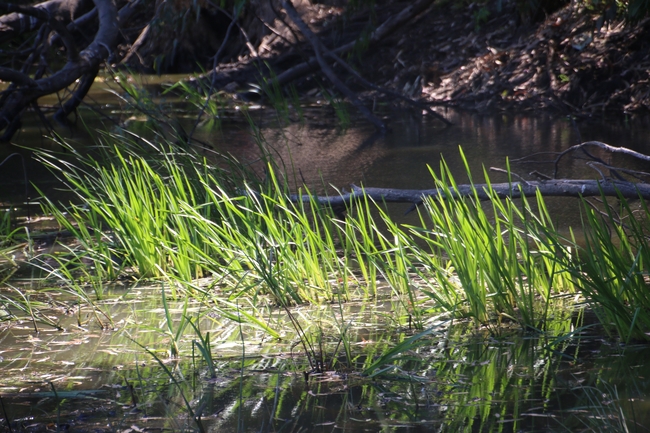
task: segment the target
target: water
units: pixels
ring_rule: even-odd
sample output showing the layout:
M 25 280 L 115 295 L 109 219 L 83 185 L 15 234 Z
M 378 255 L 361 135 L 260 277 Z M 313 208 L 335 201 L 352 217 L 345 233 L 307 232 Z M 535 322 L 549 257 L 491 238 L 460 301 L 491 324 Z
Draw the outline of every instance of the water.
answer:
M 323 374 L 303 374 L 310 368 L 295 334 L 273 342 L 261 332 L 244 331 L 227 319 L 201 315 L 201 330 L 211 332 L 218 377 L 210 378 L 189 334 L 179 341 L 186 360 L 180 363 L 167 359 L 171 342 L 157 288 L 124 287 L 111 290 L 100 304 L 114 320 L 114 329 L 103 331 L 86 307 L 80 312 L 73 296 L 30 293 L 50 306 L 49 315 L 63 318 L 64 332 L 44 327 L 36 334 L 28 321 L 0 328 L 0 392 L 4 409 L 16 431 L 43 431 L 58 427 L 60 431 L 134 431 L 145 429 L 194 429 L 184 399 L 200 414 L 207 431 L 444 431 L 620 431 L 623 425 L 640 432 L 649 424 L 650 367 L 647 346 L 621 346 L 604 338 L 592 327 L 561 340 L 524 334 L 517 330 L 457 328 L 448 336 L 446 322 L 431 322 L 433 335 L 407 353 L 407 359 L 382 376 L 364 377 L 358 373 L 392 341 L 416 332 L 391 324 L 391 317 L 400 314 L 400 304 L 382 300 L 373 305 L 346 305 L 343 311 L 350 324 L 353 360 L 342 354 L 330 306 L 316 307 L 322 320 L 310 323 L 309 334 L 321 342 L 325 360 L 337 362 Z M 482 182 L 482 167 L 505 167 L 505 158 L 515 159 L 541 152 L 558 152 L 582 141 L 596 140 L 650 154 L 650 119 L 579 122 L 551 116 L 505 115 L 482 116 L 469 113 L 444 113 L 455 125 L 448 128 L 435 120 L 408 113 L 391 114 L 392 134 L 375 137 L 373 129 L 363 126 L 338 131 L 334 115 L 315 108 L 306 110 L 305 120 L 278 129 L 266 114 L 254 112 L 253 117 L 278 158 L 289 168 L 289 180 L 319 193 L 332 193 L 353 184 L 376 187 L 431 189 L 430 166 L 436 171 L 443 157 L 460 183 L 467 179 L 458 147 L 462 146 L 476 182 Z M 197 130 L 198 138 L 255 166 L 260 152 L 245 121 L 225 120 L 222 130 L 203 123 Z M 24 192 L 23 165 L 14 160 L 3 167 L 1 202 L 24 208 L 37 191 Z M 29 180 L 53 198 L 62 197 L 56 179 L 30 159 L 30 151 L 4 146 L 0 159 L 16 151 L 24 156 Z M 14 143 L 57 148 L 35 123 L 27 123 Z M 551 200 L 551 212 L 564 227 L 577 222 L 574 200 Z M 557 327 L 565 333 L 592 322 L 571 310 L 557 318 Z M 574 158 L 561 166 L 560 175 L 593 178 L 598 174 Z M 79 129 L 60 129 L 61 133 L 87 147 L 90 134 Z M 513 171 L 525 174 L 533 169 L 550 172 L 549 166 L 512 165 Z M 106 128 L 105 121 L 84 113 L 89 129 Z M 118 101 L 99 92 L 104 108 L 118 112 Z M 401 216 L 408 206 L 394 205 L 390 212 L 406 223 L 414 216 Z M 609 162 L 644 169 L 641 165 L 613 157 Z M 189 311 L 193 318 L 204 310 L 194 305 Z M 179 380 L 174 384 L 157 359 Z M 504 174 L 493 173 L 493 182 L 504 181 Z M 128 122 L 133 129 L 142 128 L 134 118 Z M 269 310 L 269 317 L 280 317 L 285 313 Z M 176 322 L 182 305 L 174 304 Z M 183 125 L 191 130 L 192 121 L 188 118 Z
M 156 287 L 111 292 L 109 297 L 120 300 L 103 303 L 115 318 L 117 330 L 101 331 L 92 323 L 86 323 L 85 330 L 77 328 L 74 316 L 62 322 L 68 331 L 43 330 L 40 335 L 21 325 L 2 332 L 0 363 L 3 373 L 0 390 L 5 409 L 14 423 L 14 431 L 45 431 L 59 425 L 60 431 L 135 431 L 147 429 L 196 430 L 183 401 L 184 397 L 200 415 L 207 432 L 336 431 L 399 431 L 420 432 L 497 431 L 512 432 L 621 431 L 624 425 L 642 432 L 649 423 L 650 366 L 646 361 L 650 355 L 648 346 L 624 347 L 597 336 L 598 332 L 575 332 L 572 338 L 555 340 L 501 328 L 477 330 L 461 325 L 448 335 L 446 320 L 429 322 L 434 331 L 422 344 L 403 354 L 396 367 L 372 378 L 358 374 L 367 359 L 376 357 L 385 343 L 413 330 L 388 327 L 381 313 L 399 310 L 399 306 L 384 302 L 344 305 L 344 313 L 351 326 L 355 357 L 352 361 L 339 353 L 338 364 L 322 373 L 304 374 L 309 369 L 293 335 L 276 342 L 249 332 L 239 334 L 238 327 L 203 318 L 201 326 L 212 333 L 216 378 L 210 378 L 202 359 L 190 357 L 191 336 L 183 339 L 184 363 L 166 359 L 165 348 L 169 340 L 162 323 L 163 312 Z M 335 331 L 325 326 L 320 329 L 325 360 L 332 361 L 337 344 Z M 586 325 L 591 319 L 576 313 L 563 317 L 573 326 Z M 174 383 L 151 354 L 155 354 L 176 379 Z M 173 303 L 172 311 L 177 321 L 181 304 Z M 152 352 L 148 354 L 129 339 L 129 335 Z M 331 314 L 327 307 L 315 307 L 323 310 L 322 321 Z M 191 307 L 188 314 L 193 316 L 199 311 Z

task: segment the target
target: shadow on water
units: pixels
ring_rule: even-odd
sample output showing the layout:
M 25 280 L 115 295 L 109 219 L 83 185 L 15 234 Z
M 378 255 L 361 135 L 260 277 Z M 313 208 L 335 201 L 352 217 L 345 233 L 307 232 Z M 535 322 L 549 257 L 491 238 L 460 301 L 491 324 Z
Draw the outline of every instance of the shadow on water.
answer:
M 197 351 L 196 335 L 183 334 L 180 342 L 184 362 L 169 359 L 171 335 L 165 331 L 164 310 L 154 289 L 134 287 L 106 293 L 106 299 L 100 303 L 112 318 L 117 331 L 101 331 L 91 315 L 74 300 L 55 296 L 43 297 L 53 316 L 65 316 L 63 332 L 44 329 L 36 335 L 27 322 L 0 328 L 0 428 L 22 431 L 91 431 L 95 432 L 196 431 L 183 400 L 190 402 L 206 431 L 222 432 L 335 431 L 484 432 L 649 431 L 650 349 L 645 346 L 620 346 L 580 331 L 587 321 L 579 311 L 556 318 L 565 338 L 530 336 L 517 331 L 475 330 L 458 325 L 450 334 L 445 321 L 427 323 L 434 332 L 382 371 L 359 374 L 389 345 L 414 332 L 391 323 L 404 305 L 384 301 L 362 306 L 350 303 L 342 307 L 350 328 L 351 357 L 341 351 L 331 318 L 333 306 L 322 307 L 320 322 L 312 311 L 306 328 L 330 362 L 324 373 L 312 373 L 294 334 L 275 340 L 191 305 L 189 312 L 211 336 L 216 375 L 212 378 Z M 543 152 L 558 152 L 582 141 L 595 140 L 650 153 L 650 120 L 575 123 L 563 118 L 508 115 L 481 116 L 467 113 L 446 113 L 455 126 L 447 128 L 433 120 L 407 114 L 394 117 L 391 134 L 376 137 L 368 126 L 337 131 L 334 122 L 316 110 L 306 110 L 305 120 L 278 130 L 259 115 L 260 132 L 287 169 L 292 187 L 306 185 L 314 192 L 331 193 L 354 184 L 377 187 L 424 189 L 433 186 L 428 166 L 436 170 L 443 157 L 460 182 L 466 173 L 457 148 L 462 145 L 473 173 L 481 173 L 484 167 L 505 167 L 505 161 Z M 257 165 L 260 152 L 247 123 L 224 122 L 221 129 L 200 125 L 196 137 L 248 164 Z M 13 164 L 2 169 L 0 202 L 18 207 L 35 196 L 32 189 L 25 198 L 22 166 Z M 29 158 L 29 150 L 6 147 L 0 153 L 0 160 L 16 150 L 26 157 L 28 180 L 54 199 L 61 197 L 54 177 Z M 561 227 L 579 222 L 576 210 L 560 199 L 548 202 Z M 15 139 L 15 144 L 54 146 L 35 125 L 26 126 Z M 107 129 L 100 119 L 87 118 L 88 132 L 60 131 L 87 146 L 95 130 Z M 560 175 L 592 178 L 598 176 L 576 159 L 562 165 Z M 269 308 L 269 319 L 282 320 L 283 312 Z M 529 173 L 530 166 L 513 165 L 513 172 Z M 172 375 L 167 374 L 144 348 L 160 359 Z M 173 305 L 174 317 L 179 321 L 183 305 Z M 397 217 L 407 209 L 395 206 L 391 210 Z M 549 172 L 548 165 L 533 169 Z M 142 128 L 135 119 L 130 127 Z

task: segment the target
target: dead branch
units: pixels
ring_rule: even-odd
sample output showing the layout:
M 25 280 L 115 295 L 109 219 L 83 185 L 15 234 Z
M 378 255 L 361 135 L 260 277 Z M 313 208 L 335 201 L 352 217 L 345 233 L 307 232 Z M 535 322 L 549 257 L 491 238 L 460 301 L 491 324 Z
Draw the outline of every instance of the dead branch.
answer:
M 0 131 L 16 124 L 23 110 L 32 105 L 39 97 L 57 92 L 73 84 L 76 80 L 93 71 L 112 53 L 118 35 L 117 8 L 112 0 L 93 0 L 98 11 L 99 23 L 99 28 L 92 43 L 81 52 L 77 52 L 72 42 L 70 46 L 65 42 L 67 31 L 63 25 L 58 26 L 54 23 L 50 23 L 57 33 L 63 37 L 68 57 L 67 63 L 60 69 L 50 76 L 41 78 L 37 71 L 35 85 L 23 85 L 17 82 L 5 91 L 0 109 Z M 45 11 L 35 12 L 34 8 L 18 7 L 14 5 L 0 4 L 0 10 L 11 11 L 18 11 L 22 13 L 37 15 L 40 20 L 46 18 L 43 14 L 47 15 L 48 21 L 50 16 Z M 58 28 L 62 26 L 65 30 Z
M 610 153 L 626 155 L 639 160 L 650 163 L 650 156 L 635 151 L 624 147 L 615 147 L 599 141 L 589 141 L 572 146 L 561 152 L 543 152 L 544 155 L 556 156 L 553 160 L 545 161 L 532 160 L 533 157 L 541 155 L 540 153 L 535 154 L 514 160 L 512 162 L 527 163 L 552 163 L 554 166 L 553 178 L 556 178 L 560 163 L 563 158 L 569 154 L 580 151 L 591 160 L 609 169 L 612 174 L 620 180 L 624 180 L 617 172 L 625 172 L 626 170 L 610 166 L 599 158 L 592 154 L 588 149 L 590 147 L 600 148 Z M 650 173 L 639 172 L 635 172 L 634 175 L 641 175 L 650 176 Z
M 599 196 L 619 197 L 627 199 L 642 199 L 650 200 L 650 184 L 642 184 L 619 181 L 587 180 L 588 179 L 574 180 L 560 179 L 562 180 L 516 182 L 491 184 L 459 185 L 455 188 L 450 188 L 451 196 L 444 189 L 410 190 L 386 188 L 363 188 L 352 184 L 352 192 L 334 196 L 290 195 L 293 202 L 307 202 L 314 201 L 322 205 L 341 206 L 366 197 L 378 202 L 397 203 L 421 203 L 426 197 L 449 199 L 464 197 L 475 197 L 481 200 L 489 200 L 491 196 L 489 192 L 490 187 L 499 198 L 509 198 L 534 197 L 538 192 L 547 197 L 594 197 Z
M 58 34 L 66 49 L 66 52 L 69 62 L 76 62 L 78 59 L 78 51 L 74 39 L 64 24 L 56 18 L 56 15 L 49 12 L 46 9 L 35 7 L 11 4 L 0 4 L 0 10 L 7 12 L 20 14 L 29 16 L 46 23 Z
M 374 44 L 382 40 L 396 29 L 427 9 L 433 4 L 434 0 L 417 0 L 415 3 L 405 8 L 398 14 L 389 18 L 370 34 L 368 41 L 370 45 Z M 277 76 L 278 83 L 282 86 L 314 70 L 318 63 L 315 57 L 310 59 L 287 70 Z M 350 51 L 358 44 L 356 40 L 331 51 L 339 55 Z
M 384 132 L 387 130 L 386 125 L 369 110 L 358 98 L 351 89 L 348 88 L 337 76 L 330 65 L 326 63 L 322 57 L 321 52 L 323 45 L 317 37 L 304 22 L 289 0 L 285 0 L 281 3 L 290 18 L 297 26 L 312 46 L 318 63 L 321 69 L 326 76 L 340 92 L 344 94 L 367 119 L 380 131 Z
M 64 0 L 49 0 L 44 2 L 29 6 L 13 4 L 0 4 L 0 11 L 11 12 L 0 17 L 0 42 L 17 35 L 32 31 L 39 27 L 44 23 L 49 23 L 51 19 L 56 19 L 59 25 L 65 26 L 76 16 L 80 15 L 91 9 L 93 4 L 91 0 L 80 0 L 76 1 Z
M 74 112 L 90 89 L 99 71 L 99 64 L 96 67 L 81 77 L 79 84 L 77 88 L 69 99 L 64 103 L 61 106 L 53 116 L 55 120 L 61 123 L 66 123 L 67 116 L 71 113 Z
M 295 202 L 304 202 L 315 201 L 321 205 L 342 206 L 364 197 L 383 202 L 420 204 L 427 197 L 450 199 L 465 197 L 474 197 L 480 200 L 489 200 L 495 195 L 500 198 L 512 198 L 533 197 L 539 193 L 546 197 L 573 197 L 577 198 L 596 197 L 612 197 L 630 200 L 639 199 L 650 200 L 650 183 L 640 182 L 633 182 L 618 178 L 614 179 L 609 178 L 597 167 L 601 166 L 611 171 L 616 171 L 627 174 L 638 179 L 643 176 L 650 176 L 648 173 L 614 167 L 601 163 L 589 154 L 592 160 L 587 163 L 600 173 L 601 179 L 558 179 L 540 176 L 543 180 L 533 181 L 526 180 L 515 173 L 493 167 L 489 170 L 505 173 L 520 180 L 514 182 L 483 184 L 468 184 L 442 189 L 409 190 L 386 188 L 362 188 L 352 184 L 352 192 L 334 196 L 326 196 L 292 195 L 291 200 Z M 551 162 L 556 164 L 563 157 L 571 152 L 582 151 L 589 147 L 597 147 L 612 153 L 624 154 L 650 163 L 650 156 L 626 148 L 616 147 L 598 141 L 591 141 L 576 145 L 562 152 L 556 153 L 558 157 Z M 525 161 L 529 157 L 520 159 Z

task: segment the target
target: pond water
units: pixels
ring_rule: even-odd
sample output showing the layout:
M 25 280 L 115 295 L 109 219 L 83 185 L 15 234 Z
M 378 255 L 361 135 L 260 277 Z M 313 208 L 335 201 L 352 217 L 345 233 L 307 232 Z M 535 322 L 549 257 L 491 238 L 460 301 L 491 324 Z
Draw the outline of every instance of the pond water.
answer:
M 61 295 L 56 301 L 60 307 L 67 305 L 72 314 L 61 322 L 66 331 L 43 328 L 38 334 L 26 323 L 0 332 L 0 397 L 14 431 L 136 432 L 141 431 L 198 431 L 188 415 L 185 399 L 200 416 L 203 429 L 212 432 L 336 431 L 483 432 L 493 431 L 514 432 L 614 431 L 644 431 L 649 422 L 650 346 L 623 346 L 601 338 L 589 329 L 590 318 L 579 311 L 557 317 L 558 326 L 581 330 L 559 340 L 550 335 L 542 337 L 502 328 L 476 330 L 462 324 L 449 333 L 448 319 L 432 317 L 427 324 L 431 334 L 401 356 L 397 368 L 362 376 L 363 367 L 402 335 L 413 335 L 415 331 L 391 325 L 390 319 L 404 308 L 397 302 L 346 303 L 339 312 L 345 319 L 354 358 L 348 359 L 339 346 L 335 322 L 337 306 L 301 307 L 292 312 L 299 317 L 301 309 L 310 308 L 311 324 L 302 322 L 306 333 L 315 338 L 328 366 L 323 373 L 304 374 L 310 369 L 294 335 L 287 334 L 279 341 L 240 327 L 211 314 L 198 320 L 203 333 L 210 332 L 215 365 L 213 378 L 191 341 L 198 336 L 188 335 L 179 341 L 185 361 L 177 363 L 167 357 L 171 337 L 166 332 L 165 311 L 158 295 L 162 287 L 136 287 L 131 289 L 115 288 L 107 293 L 107 300 L 97 303 L 114 319 L 115 329 L 102 331 L 86 310 L 78 318 L 73 301 Z M 170 311 L 176 324 L 183 310 L 187 316 L 198 317 L 202 308 L 173 301 Z
M 623 346 L 598 336 L 589 315 L 580 310 L 558 313 L 557 333 L 566 337 L 528 335 L 512 329 L 472 329 L 468 326 L 450 327 L 446 317 L 431 317 L 427 323 L 430 333 L 419 345 L 400 355 L 399 368 L 373 375 L 358 374 L 392 343 L 418 332 L 393 323 L 403 304 L 386 299 L 369 304 L 314 307 L 305 329 L 328 365 L 323 373 L 304 374 L 311 369 L 295 334 L 274 341 L 263 333 L 247 330 L 191 304 L 185 315 L 196 318 L 204 336 L 209 330 L 216 371 L 213 378 L 198 350 L 196 333 L 187 332 L 177 340 L 185 362 L 170 361 L 168 354 L 173 339 L 157 287 L 115 287 L 98 304 L 115 323 L 104 331 L 98 322 L 107 320 L 78 305 L 74 297 L 40 292 L 37 283 L 13 281 L 48 307 L 48 314 L 61 318 L 62 331 L 41 325 L 37 334 L 29 321 L 3 326 L 0 322 L 0 429 L 16 431 L 91 431 L 95 432 L 198 431 L 200 427 L 188 417 L 188 406 L 200 416 L 202 426 L 210 432 L 345 431 L 538 432 L 559 431 L 647 431 L 650 424 L 650 347 Z M 357 126 L 341 130 L 329 108 L 307 107 L 302 120 L 278 128 L 274 119 L 261 111 L 251 114 L 274 153 L 290 170 L 289 180 L 320 193 L 332 193 L 353 184 L 376 187 L 423 189 L 433 186 L 428 166 L 436 170 L 443 157 L 460 183 L 467 179 L 458 147 L 462 146 L 475 181 L 482 182 L 482 167 L 505 167 L 505 158 L 517 159 L 541 152 L 558 152 L 582 141 L 596 140 L 650 154 L 650 118 L 574 121 L 559 117 L 516 114 L 480 115 L 469 113 L 445 112 L 453 127 L 414 113 L 389 113 L 392 133 L 377 137 L 371 127 Z M 195 137 L 221 151 L 255 165 L 260 151 L 246 122 L 232 118 L 223 120 L 220 129 L 208 122 L 198 126 Z M 37 197 L 34 188 L 25 192 L 24 171 L 19 159 L 11 159 L 0 173 L 0 202 L 34 215 L 38 205 L 24 205 Z M 0 160 L 17 151 L 24 159 L 29 180 L 51 198 L 62 197 L 55 178 L 30 158 L 30 151 L 7 146 L 0 149 Z M 551 212 L 561 226 L 578 225 L 577 205 L 571 200 L 551 200 Z M 13 142 L 20 145 L 58 147 L 45 137 L 37 123 L 27 123 Z M 598 176 L 577 159 L 563 163 L 559 175 L 594 178 Z M 60 129 L 61 134 L 86 146 L 94 134 L 78 129 Z M 98 103 L 120 115 L 117 101 L 100 90 L 93 94 Z M 89 130 L 112 128 L 88 110 L 84 117 Z M 341 349 L 340 324 L 347 323 L 352 356 Z M 512 165 L 513 172 L 551 171 L 549 165 Z M 405 205 L 390 208 L 395 217 L 409 223 Z M 182 303 L 171 304 L 174 324 L 181 322 Z M 136 117 L 127 121 L 128 113 L 121 116 L 135 130 L 144 129 Z M 268 316 L 279 320 L 285 313 L 269 309 Z M 506 180 L 503 174 L 493 173 L 492 181 Z M 2 296 L 12 292 L 12 285 L 0 289 Z M 609 160 L 613 165 L 630 163 L 616 158 Z M 332 320 L 340 306 L 340 323 Z M 187 119 L 184 125 L 191 130 L 193 120 Z M 301 306 L 291 313 L 301 317 Z

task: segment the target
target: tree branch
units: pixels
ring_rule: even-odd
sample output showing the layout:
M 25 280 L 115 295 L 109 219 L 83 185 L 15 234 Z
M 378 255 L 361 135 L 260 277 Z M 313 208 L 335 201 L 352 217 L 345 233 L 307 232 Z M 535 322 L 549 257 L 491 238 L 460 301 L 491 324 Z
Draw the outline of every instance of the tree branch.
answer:
M 4 129 L 14 121 L 25 108 L 42 96 L 56 92 L 67 87 L 83 76 L 96 68 L 112 51 L 116 42 L 118 31 L 117 10 L 113 0 L 94 0 L 99 16 L 99 28 L 92 43 L 87 48 L 80 52 L 74 61 L 69 60 L 64 67 L 49 77 L 36 80 L 36 86 L 27 87 L 15 89 L 4 101 L 0 109 L 0 130 Z
M 285 0 L 281 3 L 290 18 L 297 26 L 313 47 L 317 61 L 323 72 L 327 77 L 355 106 L 369 121 L 375 125 L 377 129 L 383 132 L 387 130 L 386 125 L 369 110 L 357 97 L 338 77 L 333 70 L 323 59 L 321 53 L 322 44 L 315 35 L 304 22 L 289 0 Z
M 0 67 L 0 80 L 7 81 L 20 85 L 26 86 L 33 87 L 37 86 L 37 82 L 30 77 L 28 75 L 10 68 Z
M 534 197 L 538 192 L 547 197 L 593 197 L 602 195 L 630 199 L 642 199 L 650 200 L 650 184 L 642 184 L 618 181 L 588 180 L 563 180 L 517 182 L 490 184 L 460 185 L 455 188 L 450 188 L 451 196 L 447 196 L 446 192 L 441 189 L 411 190 L 384 188 L 363 188 L 352 184 L 352 191 L 338 196 L 327 196 L 291 195 L 290 199 L 295 202 L 309 202 L 313 200 L 322 205 L 339 206 L 351 203 L 352 201 L 367 197 L 379 202 L 402 203 L 421 203 L 423 199 L 429 197 L 445 199 L 476 196 L 480 200 L 489 200 L 491 196 L 488 192 L 490 186 L 499 198 L 511 198 Z
M 64 24 L 58 20 L 57 20 L 55 16 L 44 9 L 37 7 L 35 7 L 11 4 L 0 4 L 0 10 L 3 10 L 7 12 L 14 12 L 34 17 L 40 20 L 48 23 L 51 27 L 60 37 L 66 49 L 67 56 L 69 62 L 77 62 L 79 54 L 74 39 Z
M 369 44 L 373 44 L 380 41 L 396 29 L 431 6 L 434 0 L 417 0 L 415 3 L 405 8 L 398 14 L 388 19 L 372 32 L 368 40 Z M 277 80 L 280 85 L 284 85 L 292 81 L 301 76 L 313 71 L 318 63 L 314 57 L 306 61 L 293 67 L 277 75 Z M 332 51 L 337 54 L 341 54 L 352 50 L 359 41 L 355 40 Z

